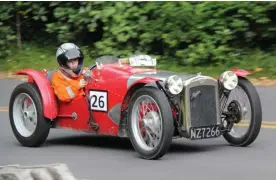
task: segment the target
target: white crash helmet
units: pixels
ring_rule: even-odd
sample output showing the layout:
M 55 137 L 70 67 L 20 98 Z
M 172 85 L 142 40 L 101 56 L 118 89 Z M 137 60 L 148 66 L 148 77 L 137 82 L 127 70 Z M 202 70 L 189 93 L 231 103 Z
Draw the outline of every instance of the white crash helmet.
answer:
M 78 46 L 73 43 L 64 43 L 60 46 L 59 46 L 56 52 L 56 58 L 59 65 L 59 67 L 60 71 L 71 78 L 77 77 L 81 75 L 84 65 L 84 56 L 82 52 Z M 79 59 L 79 63 L 77 69 L 72 70 L 66 65 L 67 61 L 77 58 Z

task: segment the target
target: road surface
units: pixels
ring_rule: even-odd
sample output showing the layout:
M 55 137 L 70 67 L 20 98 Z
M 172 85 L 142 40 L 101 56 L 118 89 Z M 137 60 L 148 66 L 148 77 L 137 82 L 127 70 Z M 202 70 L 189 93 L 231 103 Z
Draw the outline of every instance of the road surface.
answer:
M 97 137 L 84 133 L 60 130 L 52 130 L 47 141 L 43 147 L 37 148 L 26 148 L 19 145 L 12 133 L 9 123 L 7 108 L 11 92 L 15 85 L 21 81 L 13 80 L 0 80 L 0 90 L 1 94 L 0 101 L 0 138 L 1 142 L 0 147 L 0 165 L 16 164 L 25 165 L 33 165 L 55 163 L 66 163 L 75 176 L 79 179 L 103 180 L 118 179 L 128 179 L 137 180 L 143 178 L 154 180 L 185 179 L 190 179 L 199 180 L 203 179 L 216 180 L 225 180 L 242 179 L 259 180 L 259 179 L 274 180 L 276 173 L 276 144 L 274 139 L 276 136 L 276 117 L 273 115 L 276 110 L 274 105 L 276 88 L 258 88 L 261 97 L 263 108 L 263 127 L 257 140 L 250 147 L 242 148 L 232 147 L 222 138 L 191 142 L 187 140 L 183 139 L 174 140 L 170 151 L 161 159 L 157 161 L 150 161 L 139 159 L 133 149 L 129 141 L 123 139 L 106 137 Z

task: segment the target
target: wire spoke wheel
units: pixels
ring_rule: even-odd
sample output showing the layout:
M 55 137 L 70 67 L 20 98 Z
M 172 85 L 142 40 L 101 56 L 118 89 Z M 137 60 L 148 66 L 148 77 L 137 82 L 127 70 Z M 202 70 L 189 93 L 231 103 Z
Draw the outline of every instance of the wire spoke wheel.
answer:
M 138 98 L 133 106 L 133 109 L 131 118 L 132 124 L 132 128 L 134 132 L 134 135 L 137 140 L 137 141 L 142 148 L 146 150 L 151 150 L 155 148 L 158 144 L 160 141 L 161 136 L 162 132 L 162 116 L 160 112 L 160 109 L 154 99 L 147 95 L 143 95 Z
M 235 146 L 247 146 L 254 142 L 258 135 L 261 127 L 262 121 L 262 109 L 260 99 L 255 87 L 252 84 L 252 83 L 245 78 L 239 78 L 238 86 L 229 94 L 229 98 L 226 105 L 224 110 L 235 114 L 235 117 L 233 126 L 230 130 L 230 132 L 225 132 L 223 135 L 226 140 L 231 144 Z
M 143 87 L 135 92 L 130 101 L 128 113 L 128 133 L 132 144 L 135 150 L 139 153 L 142 158 L 147 159 L 157 159 L 163 156 L 168 150 L 171 144 L 172 138 L 174 131 L 173 117 L 170 105 L 164 93 L 157 88 L 151 87 Z
M 251 106 L 250 101 L 247 94 L 246 93 L 240 86 L 237 86 L 230 94 L 227 101 L 224 111 L 227 111 L 227 109 L 229 106 L 231 102 L 236 101 L 240 104 L 240 108 L 242 116 L 241 117 L 239 121 L 234 123 L 229 134 L 234 137 L 237 138 L 243 137 L 249 130 L 250 126 L 251 122 L 252 124 L 251 115 Z

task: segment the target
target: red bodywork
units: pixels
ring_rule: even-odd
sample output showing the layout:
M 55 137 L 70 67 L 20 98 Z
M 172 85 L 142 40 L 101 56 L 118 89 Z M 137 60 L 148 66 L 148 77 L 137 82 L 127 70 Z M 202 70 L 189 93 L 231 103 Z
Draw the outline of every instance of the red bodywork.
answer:
M 40 93 L 42 97 L 43 106 L 44 110 L 44 116 L 49 119 L 53 119 L 57 116 L 58 112 L 57 103 L 55 97 L 55 95 L 52 89 L 50 82 L 47 80 L 45 71 L 40 72 L 32 69 L 24 69 L 26 70 L 22 70 L 15 73 L 18 75 L 28 75 L 29 77 L 28 81 L 30 82 L 34 82 L 38 86 Z
M 91 71 L 92 78 L 93 80 L 88 83 L 86 87 L 86 94 L 89 95 L 90 90 L 107 93 L 107 107 L 106 111 L 91 111 L 95 120 L 99 125 L 99 129 L 97 133 L 115 136 L 118 136 L 121 126 L 121 122 L 124 118 L 121 111 L 127 108 L 130 96 L 138 89 L 148 83 L 154 82 L 159 80 L 158 78 L 150 77 L 141 78 L 133 82 L 128 88 L 128 80 L 133 74 L 147 72 L 155 72 L 155 69 L 150 69 L 134 68 L 127 65 L 120 66 L 120 64 L 115 63 L 113 64 L 104 65 L 104 68 L 98 70 L 96 67 Z M 88 124 L 89 116 L 89 112 L 92 102 L 89 105 L 85 97 L 78 99 L 66 104 L 58 104 L 56 96 L 55 96 L 49 80 L 46 77 L 47 72 L 43 71 L 38 71 L 30 69 L 26 69 L 18 72 L 15 74 L 28 75 L 29 77 L 29 82 L 36 83 L 42 96 L 44 111 L 44 116 L 54 122 L 53 128 L 71 129 L 80 131 L 95 132 Z M 119 109 L 113 115 L 117 116 L 118 121 L 114 121 L 109 115 L 108 112 L 117 105 L 119 105 Z M 232 71 L 239 76 L 244 76 L 249 74 L 247 71 L 236 69 Z M 77 120 L 71 117 L 72 113 L 77 113 Z M 173 111 L 173 115 L 176 116 L 176 112 Z
M 244 77 L 248 75 L 253 74 L 245 70 L 236 68 L 231 70 L 233 71 L 231 72 L 234 72 L 237 76 L 242 77 Z
M 237 75 L 239 77 L 245 77 L 252 74 L 251 72 L 241 69 L 235 68 L 231 70 L 231 71 Z M 219 77 L 216 78 L 219 79 Z
M 93 76 L 92 81 L 89 82 L 86 87 L 86 94 L 89 95 L 89 90 L 98 91 L 102 91 L 107 93 L 107 111 L 91 111 L 95 120 L 99 125 L 99 129 L 96 133 L 117 136 L 118 134 L 120 123 L 112 121 L 108 114 L 109 110 L 116 105 L 120 104 L 120 110 L 122 110 L 127 107 L 128 100 L 127 98 L 138 88 L 146 84 L 159 80 L 159 79 L 152 77 L 141 78 L 135 82 L 129 87 L 127 87 L 127 82 L 130 76 L 137 73 L 157 71 L 153 69 L 147 69 L 135 68 L 125 65 L 122 68 L 118 63 L 105 65 L 104 68 L 99 70 L 95 67 L 91 72 Z M 74 100 L 66 104 L 58 104 L 49 80 L 46 77 L 47 72 L 43 71 L 38 71 L 30 69 L 27 69 L 16 72 L 16 74 L 24 75 L 28 75 L 29 77 L 28 81 L 37 84 L 42 97 L 44 109 L 44 116 L 54 122 L 54 127 L 56 128 L 71 129 L 81 131 L 87 131 L 94 132 L 88 123 L 89 117 L 89 105 L 85 97 Z M 74 120 L 71 116 L 74 112 L 77 114 L 77 119 Z M 118 111 L 119 116 L 121 121 L 121 111 Z

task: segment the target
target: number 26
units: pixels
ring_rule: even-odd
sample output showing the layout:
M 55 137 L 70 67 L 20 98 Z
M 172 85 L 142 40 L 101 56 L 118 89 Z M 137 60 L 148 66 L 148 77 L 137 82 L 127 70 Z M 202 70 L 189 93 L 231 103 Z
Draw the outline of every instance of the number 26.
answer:
M 105 97 L 103 96 L 99 96 L 99 97 L 95 95 L 92 95 L 91 100 L 90 98 L 91 104 L 91 106 L 95 108 L 99 107 L 102 108 L 105 106 L 104 101 L 102 99 Z

